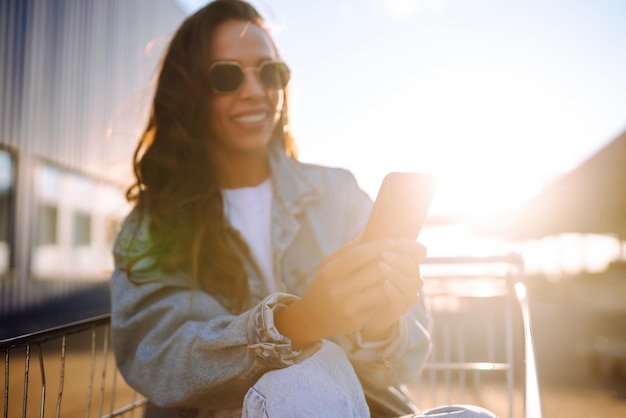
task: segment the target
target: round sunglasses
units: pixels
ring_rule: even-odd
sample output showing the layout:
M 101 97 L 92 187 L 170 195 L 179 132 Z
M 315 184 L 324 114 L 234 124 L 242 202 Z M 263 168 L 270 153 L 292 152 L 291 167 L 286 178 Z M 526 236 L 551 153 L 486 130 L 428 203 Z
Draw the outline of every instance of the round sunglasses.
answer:
M 290 77 L 290 70 L 284 62 L 280 61 L 266 61 L 255 67 L 249 67 L 245 68 L 239 63 L 235 61 L 216 61 L 209 67 L 209 84 L 213 91 L 217 93 L 235 93 L 240 89 L 244 81 L 246 71 L 253 70 L 261 84 L 266 90 L 277 90 L 284 89 L 288 84 Z

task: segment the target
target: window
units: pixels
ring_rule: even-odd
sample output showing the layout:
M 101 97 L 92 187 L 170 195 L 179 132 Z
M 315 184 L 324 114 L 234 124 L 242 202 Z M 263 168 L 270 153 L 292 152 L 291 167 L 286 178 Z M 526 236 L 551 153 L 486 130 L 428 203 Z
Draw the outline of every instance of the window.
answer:
M 35 196 L 37 211 L 31 260 L 31 273 L 34 278 L 40 280 L 107 280 L 113 268 L 113 262 L 111 248 L 120 220 L 126 215 L 128 206 L 125 200 L 123 190 L 117 186 L 47 164 L 42 164 L 37 167 L 35 178 Z
M 56 206 L 49 204 L 40 204 L 38 208 L 37 233 L 37 237 L 36 242 L 38 246 L 51 245 L 55 245 L 57 242 L 57 233 L 58 211 Z
M 9 270 L 11 263 L 12 227 L 14 176 L 14 160 L 12 154 L 6 150 L 0 149 L 0 275 L 4 275 Z
M 91 216 L 89 213 L 81 212 L 75 212 L 74 217 L 74 241 L 73 243 L 75 247 L 84 246 L 89 246 L 91 242 Z

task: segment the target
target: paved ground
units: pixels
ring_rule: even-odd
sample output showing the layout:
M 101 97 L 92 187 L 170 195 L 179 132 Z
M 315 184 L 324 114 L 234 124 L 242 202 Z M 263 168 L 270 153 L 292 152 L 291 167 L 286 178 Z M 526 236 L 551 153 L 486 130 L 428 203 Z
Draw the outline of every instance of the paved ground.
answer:
M 586 384 L 545 384 L 542 391 L 544 418 L 576 417 L 587 418 L 609 418 L 626 417 L 626 385 L 615 386 L 607 384 L 590 383 Z

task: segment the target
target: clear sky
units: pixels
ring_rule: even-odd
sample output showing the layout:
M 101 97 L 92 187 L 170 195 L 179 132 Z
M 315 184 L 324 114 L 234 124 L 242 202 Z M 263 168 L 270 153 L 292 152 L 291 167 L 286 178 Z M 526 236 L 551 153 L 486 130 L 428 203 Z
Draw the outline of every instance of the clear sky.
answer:
M 512 207 L 539 191 L 549 180 L 575 166 L 626 129 L 626 0 L 258 0 L 252 1 L 273 26 L 278 49 L 294 73 L 290 87 L 293 128 L 303 160 L 348 168 L 355 174 L 362 187 L 374 198 L 381 180 L 388 171 L 430 171 L 439 174 L 440 185 L 431 214 L 488 213 Z M 190 11 L 206 1 L 186 0 Z

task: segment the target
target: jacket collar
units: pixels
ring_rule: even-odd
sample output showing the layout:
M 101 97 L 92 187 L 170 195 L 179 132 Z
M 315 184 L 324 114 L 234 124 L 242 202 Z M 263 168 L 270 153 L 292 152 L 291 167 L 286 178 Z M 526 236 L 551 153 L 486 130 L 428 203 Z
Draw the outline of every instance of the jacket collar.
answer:
M 277 142 L 273 142 L 269 148 L 269 160 L 272 173 L 273 184 L 275 192 L 278 198 L 283 204 L 288 213 L 293 214 L 301 212 L 306 204 L 316 200 L 321 196 L 321 191 L 320 187 L 309 180 L 303 164 L 286 155 L 284 147 Z

